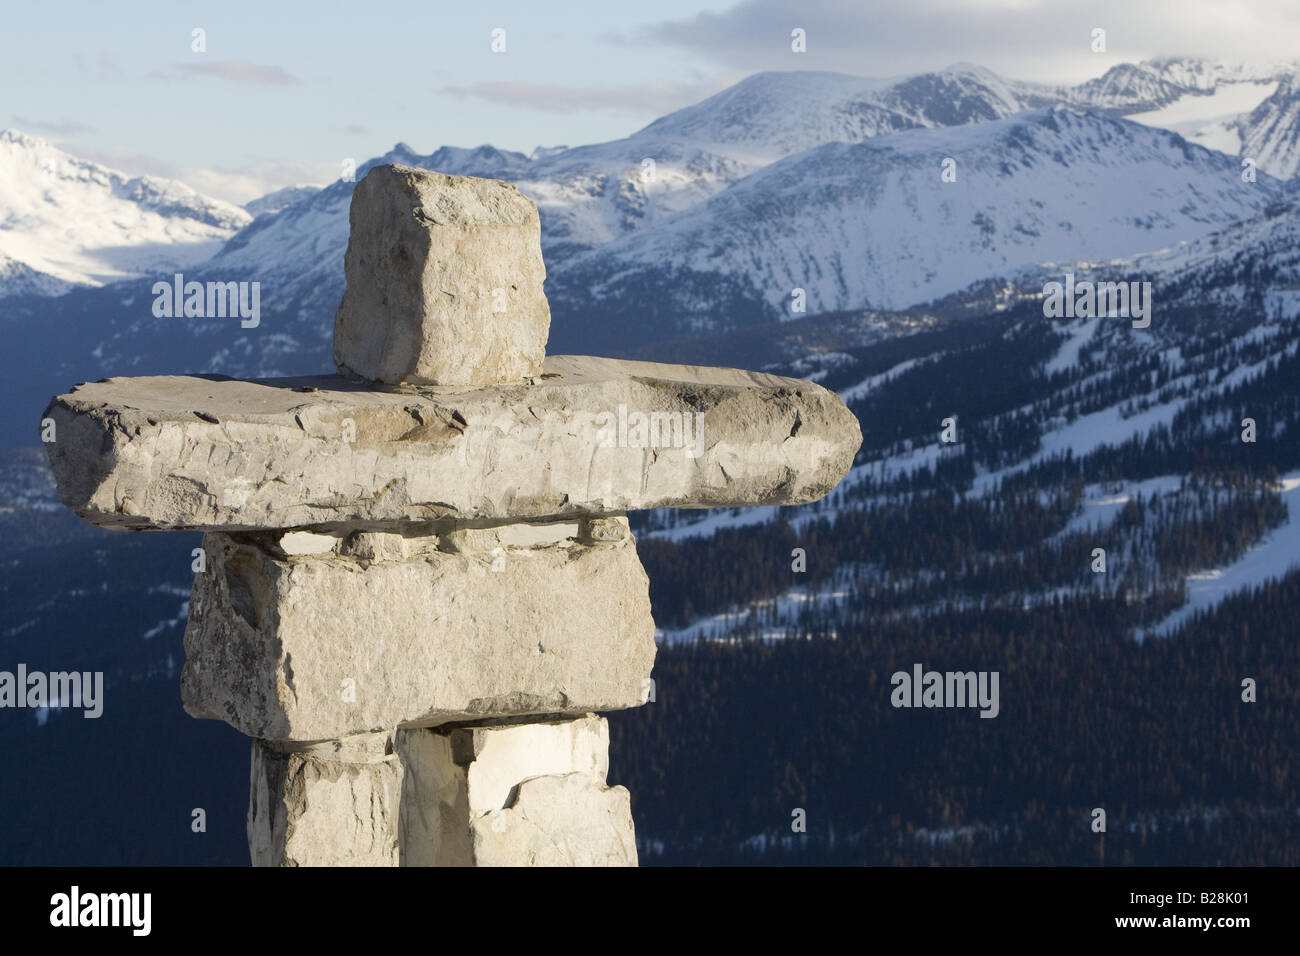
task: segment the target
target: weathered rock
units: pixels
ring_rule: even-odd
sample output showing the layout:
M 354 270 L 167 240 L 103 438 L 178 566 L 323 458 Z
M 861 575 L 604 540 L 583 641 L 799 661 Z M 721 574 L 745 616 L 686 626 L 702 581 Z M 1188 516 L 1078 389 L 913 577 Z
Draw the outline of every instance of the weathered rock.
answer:
M 522 781 L 510 806 L 472 821 L 474 865 L 478 866 L 636 866 L 638 862 L 628 789 L 620 786 L 608 787 L 581 773 L 560 776 L 542 776 Z
M 332 553 L 285 558 L 264 543 L 264 536 L 210 533 L 203 538 L 208 568 L 195 577 L 186 632 L 182 695 L 187 712 L 196 717 L 223 719 L 245 734 L 265 739 L 311 741 L 377 730 L 515 715 L 584 713 L 640 706 L 655 653 L 647 580 L 630 536 L 612 544 L 584 545 L 572 540 L 554 546 L 447 552 L 432 549 L 407 559 L 363 561 Z
M 546 522 L 514 523 L 478 528 L 457 528 L 439 535 L 440 547 L 452 551 L 481 551 L 504 547 L 528 548 L 550 546 L 579 538 L 579 523 L 571 521 L 558 522 Z
M 398 836 L 403 769 L 387 733 L 355 737 L 299 751 L 279 749 L 280 745 L 254 740 L 252 747 L 250 800 L 247 821 L 247 832 L 253 866 L 399 866 Z
M 585 543 L 610 542 L 619 540 L 630 533 L 629 526 L 626 517 L 621 516 L 615 517 L 585 518 L 580 524 L 578 538 Z
M 439 385 L 482 385 L 519 380 L 540 373 L 551 314 L 542 288 L 545 275 L 540 243 L 540 223 L 536 206 L 513 185 L 501 181 L 448 175 L 406 166 L 376 166 L 355 186 L 350 209 L 351 232 L 345 260 L 346 290 L 335 317 L 334 356 L 339 368 L 374 380 Z
M 397 749 L 405 768 L 401 817 L 402 866 L 475 865 L 474 821 L 492 813 L 489 828 L 504 829 L 507 821 L 499 812 L 512 805 L 516 788 L 526 780 L 540 776 L 583 774 L 603 788 L 608 767 L 608 728 L 606 720 L 591 715 L 581 718 L 509 723 L 468 728 L 403 730 L 397 733 Z
M 232 530 L 346 527 L 380 530 L 424 521 L 470 522 L 595 517 L 648 508 L 798 504 L 822 498 L 847 473 L 862 438 L 857 420 L 834 393 L 809 382 L 744 371 L 575 357 L 547 358 L 545 376 L 530 385 L 505 385 L 479 389 L 368 389 L 340 377 L 252 382 L 179 376 L 104 380 L 55 399 L 46 414 L 56 421 L 58 440 L 46 445 L 63 502 L 87 520 L 103 526 Z

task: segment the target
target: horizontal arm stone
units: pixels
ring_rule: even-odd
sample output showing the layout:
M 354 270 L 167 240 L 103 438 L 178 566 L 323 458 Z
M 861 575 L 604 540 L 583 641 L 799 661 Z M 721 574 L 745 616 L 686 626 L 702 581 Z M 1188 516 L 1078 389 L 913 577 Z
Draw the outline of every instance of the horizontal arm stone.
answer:
M 56 441 L 47 445 L 62 501 L 85 519 L 103 526 L 142 529 L 256 530 L 337 525 L 382 528 L 443 519 L 462 522 L 598 516 L 648 508 L 799 504 L 822 498 L 847 473 L 862 438 L 857 420 L 834 393 L 806 381 L 746 371 L 565 356 L 547 358 L 543 375 L 520 383 L 477 388 L 382 386 L 338 376 L 252 381 L 186 376 L 110 379 L 78 387 L 53 401 L 46 414 L 56 422 Z

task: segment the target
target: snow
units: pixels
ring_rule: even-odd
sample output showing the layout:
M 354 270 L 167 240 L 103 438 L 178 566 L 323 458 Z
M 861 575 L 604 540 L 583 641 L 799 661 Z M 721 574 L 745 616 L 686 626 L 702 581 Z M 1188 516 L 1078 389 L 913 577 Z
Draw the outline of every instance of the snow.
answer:
M 885 483 L 904 474 L 909 474 L 927 467 L 932 467 L 946 454 L 961 454 L 961 444 L 935 442 L 894 455 L 870 461 L 852 468 L 839 487 L 848 489 L 869 479 Z
M 170 628 L 183 626 L 188 618 L 190 603 L 188 597 L 182 603 L 176 617 L 165 619 L 145 632 L 142 637 L 146 640 L 150 640 Z
M 1175 475 L 1158 477 L 1142 481 L 1102 485 L 1088 485 L 1084 490 L 1079 512 L 1059 532 L 1060 536 L 1086 531 L 1103 529 L 1115 520 L 1126 504 L 1139 497 L 1146 501 L 1158 496 L 1177 492 L 1183 483 L 1181 477 Z
M 752 526 L 766 523 L 774 519 L 779 511 L 778 506 L 763 506 L 738 509 L 730 509 L 710 511 L 698 520 L 687 523 L 683 523 L 671 528 L 642 532 L 638 537 L 663 539 L 676 542 L 699 537 L 710 537 L 718 530 Z M 678 520 L 683 521 L 683 516 L 679 511 Z
M 1068 336 L 1056 355 L 1045 364 L 1044 371 L 1048 374 L 1067 370 L 1077 366 L 1080 352 L 1084 344 L 1093 338 L 1099 323 L 1100 318 L 1093 318 L 1066 326 L 1063 330 L 1068 332 Z
M 656 628 L 655 638 L 658 643 L 672 644 L 725 636 L 734 631 L 752 632 L 763 640 L 785 640 L 797 626 L 800 613 L 812 607 L 842 607 L 853 598 L 854 592 L 847 580 L 849 569 L 843 566 L 839 570 L 836 584 L 828 588 L 810 588 L 802 586 L 790 589 L 774 598 L 757 602 L 737 612 L 718 614 L 701 618 L 682 628 Z
M 199 263 L 213 256 L 229 238 L 253 219 L 240 207 L 201 195 L 183 183 L 149 177 L 130 177 L 109 168 L 71 156 L 42 139 L 11 130 L 0 131 L 0 266 L 7 258 L 63 283 L 94 285 L 145 275 L 161 275 Z
M 1190 149 L 1172 133 L 1099 115 L 1056 109 L 1027 111 L 1003 120 L 882 135 L 861 143 L 825 145 L 776 162 L 684 212 L 558 264 L 554 271 L 558 296 L 616 308 L 634 306 L 654 277 L 675 274 L 716 277 L 721 289 L 741 289 L 764 300 L 773 317 L 784 315 L 791 288 L 804 288 L 808 312 L 908 308 L 1037 263 L 1132 255 L 1205 235 L 1261 212 L 1281 195 L 1279 184 L 1263 175 L 1251 190 L 1241 190 L 1237 161 L 1207 150 Z M 706 320 L 725 304 L 702 300 L 695 282 L 657 285 L 654 293 L 681 314 Z M 956 182 L 935 186 L 939 157 L 959 157 Z
M 1221 84 L 1209 95 L 1188 94 L 1161 108 L 1128 115 L 1128 119 L 1146 125 L 1175 131 L 1204 146 L 1232 155 L 1238 155 L 1241 146 L 1240 137 L 1232 123 L 1240 114 L 1248 113 L 1277 91 L 1278 81 L 1256 83 Z
M 853 386 L 842 390 L 838 393 L 843 401 L 847 404 L 858 400 L 907 371 L 915 367 L 922 359 L 910 359 L 899 363 L 884 372 L 869 377 Z M 931 361 L 938 358 L 939 353 L 926 358 Z
M 1211 609 L 1228 596 L 1280 578 L 1300 567 L 1300 470 L 1285 475 L 1281 482 L 1281 496 L 1288 509 L 1287 519 L 1258 543 L 1229 565 L 1199 572 L 1188 576 L 1185 581 L 1188 598 L 1183 606 L 1137 637 L 1139 641 L 1147 636 L 1167 636 L 1198 612 Z

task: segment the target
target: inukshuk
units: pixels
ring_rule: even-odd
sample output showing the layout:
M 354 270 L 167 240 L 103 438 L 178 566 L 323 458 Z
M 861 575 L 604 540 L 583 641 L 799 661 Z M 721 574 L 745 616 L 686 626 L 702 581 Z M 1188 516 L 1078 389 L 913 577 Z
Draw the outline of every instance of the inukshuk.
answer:
M 636 864 L 628 790 L 607 785 L 608 727 L 597 713 L 646 703 L 656 648 L 646 578 L 625 516 L 630 509 L 800 504 L 825 496 L 847 472 L 862 437 L 856 420 L 834 393 L 807 381 L 743 371 L 543 354 L 549 328 L 537 208 L 511 184 L 382 165 L 354 189 L 344 295 L 334 323 L 334 376 L 248 381 L 210 376 L 115 378 L 79 386 L 50 405 L 57 440 L 47 445 L 62 501 L 91 523 L 122 529 L 202 529 L 204 565 L 192 584 L 181 691 L 188 714 L 224 720 L 254 739 L 247 833 L 255 865 Z

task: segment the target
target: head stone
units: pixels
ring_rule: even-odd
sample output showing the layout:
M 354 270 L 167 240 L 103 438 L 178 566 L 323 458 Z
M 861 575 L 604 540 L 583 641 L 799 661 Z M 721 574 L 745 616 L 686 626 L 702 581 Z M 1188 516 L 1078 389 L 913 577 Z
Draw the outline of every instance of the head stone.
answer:
M 540 245 L 540 222 L 536 206 L 513 185 L 496 180 L 448 175 L 400 165 L 375 166 L 356 186 L 350 208 L 350 237 L 345 260 L 346 289 L 334 321 L 334 358 L 341 371 L 379 382 L 458 386 L 476 386 L 511 382 L 540 374 L 551 317 L 543 289 L 545 274 Z

